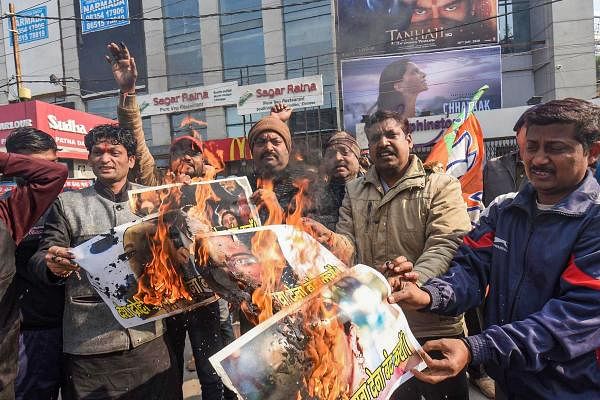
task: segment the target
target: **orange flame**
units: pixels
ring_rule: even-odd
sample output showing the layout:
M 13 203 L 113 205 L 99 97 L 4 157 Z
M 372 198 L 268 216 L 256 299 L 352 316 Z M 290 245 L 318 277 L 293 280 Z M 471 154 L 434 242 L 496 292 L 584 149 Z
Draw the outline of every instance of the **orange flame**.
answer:
M 345 364 L 347 347 L 345 342 L 346 338 L 343 326 L 332 309 L 327 307 L 323 297 L 319 296 L 307 304 L 304 317 L 303 328 L 310 338 L 307 343 L 305 353 L 312 366 L 309 376 L 305 378 L 305 384 L 310 397 L 329 400 L 348 399 L 349 385 L 345 376 L 342 372 L 347 368 Z
M 172 304 L 181 299 L 193 300 L 185 287 L 182 277 L 178 274 L 175 254 L 177 251 L 169 237 L 169 223 L 165 222 L 164 217 L 173 204 L 178 204 L 181 197 L 181 190 L 177 187 L 173 187 L 165 201 L 160 207 L 159 212 L 157 229 L 153 236 L 149 238 L 152 257 L 150 262 L 145 265 L 144 271 L 138 280 L 138 290 L 134 297 L 137 300 L 145 304 L 160 306 L 164 304 Z

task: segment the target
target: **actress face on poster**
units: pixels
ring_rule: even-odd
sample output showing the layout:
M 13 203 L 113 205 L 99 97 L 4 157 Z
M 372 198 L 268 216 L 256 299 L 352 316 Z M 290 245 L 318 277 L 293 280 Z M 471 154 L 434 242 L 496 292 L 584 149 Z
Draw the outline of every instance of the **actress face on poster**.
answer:
M 428 85 L 426 75 L 416 64 L 405 59 L 402 59 L 387 65 L 381 74 L 379 82 L 379 95 L 376 107 L 380 110 L 387 110 L 401 113 L 404 117 L 409 118 L 416 116 L 416 103 L 418 95 L 428 89 Z

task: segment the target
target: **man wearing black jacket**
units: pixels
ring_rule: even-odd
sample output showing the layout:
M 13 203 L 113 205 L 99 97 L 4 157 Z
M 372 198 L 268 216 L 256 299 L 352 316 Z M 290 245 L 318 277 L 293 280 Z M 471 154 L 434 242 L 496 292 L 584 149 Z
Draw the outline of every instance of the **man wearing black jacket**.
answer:
M 15 253 L 17 294 L 21 317 L 19 340 L 19 360 L 17 377 L 15 383 L 15 399 L 33 399 L 37 400 L 56 399 L 60 388 L 62 344 L 62 313 L 64 305 L 64 288 L 60 286 L 52 286 L 44 284 L 35 278 L 35 274 L 28 266 L 28 261 L 37 250 L 45 222 L 46 212 L 22 240 Z M 57 146 L 53 137 L 43 131 L 30 127 L 16 128 L 6 139 L 7 152 L 27 155 L 34 158 L 58 162 Z

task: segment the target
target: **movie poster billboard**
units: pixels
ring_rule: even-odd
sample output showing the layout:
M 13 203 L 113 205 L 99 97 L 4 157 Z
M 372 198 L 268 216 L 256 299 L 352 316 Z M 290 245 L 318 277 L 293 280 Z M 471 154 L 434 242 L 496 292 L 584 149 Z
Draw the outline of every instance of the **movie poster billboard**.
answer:
M 244 400 L 333 399 L 388 399 L 395 389 L 412 376 L 411 368 L 424 369 L 424 364 L 416 350 L 420 347 L 410 330 L 406 319 L 400 307 L 387 303 L 390 288 L 385 278 L 375 270 L 365 265 L 357 265 L 345 271 L 333 281 L 302 301 L 268 319 L 210 358 L 211 362 L 226 385 L 235 390 Z
M 459 113 L 478 89 L 487 83 L 489 89 L 478 102 L 475 111 L 497 109 L 502 107 L 502 72 L 500 46 L 487 47 L 440 52 L 346 60 L 342 60 L 342 87 L 344 110 L 344 129 L 356 134 L 356 125 L 362 122 L 363 117 L 379 110 L 390 110 L 399 112 L 408 118 L 443 114 L 451 116 Z
M 393 54 L 444 49 L 477 45 L 494 44 L 498 43 L 497 24 L 497 0 L 371 0 L 337 0 L 338 28 L 338 47 L 344 57 L 352 57 L 372 55 Z

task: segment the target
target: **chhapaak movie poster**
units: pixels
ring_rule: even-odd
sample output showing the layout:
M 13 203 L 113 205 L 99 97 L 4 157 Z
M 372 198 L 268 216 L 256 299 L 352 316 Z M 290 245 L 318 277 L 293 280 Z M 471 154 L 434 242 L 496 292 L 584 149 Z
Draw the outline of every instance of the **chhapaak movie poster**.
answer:
M 410 330 L 402 310 L 396 305 L 389 304 L 386 299 L 391 290 L 385 278 L 375 270 L 364 265 L 358 265 L 340 274 L 336 279 L 295 305 L 263 322 L 209 359 L 225 383 L 246 400 L 331 399 L 388 399 L 396 389 L 413 375 L 409 372 L 413 367 L 421 370 L 426 366 L 416 351 L 421 348 Z

